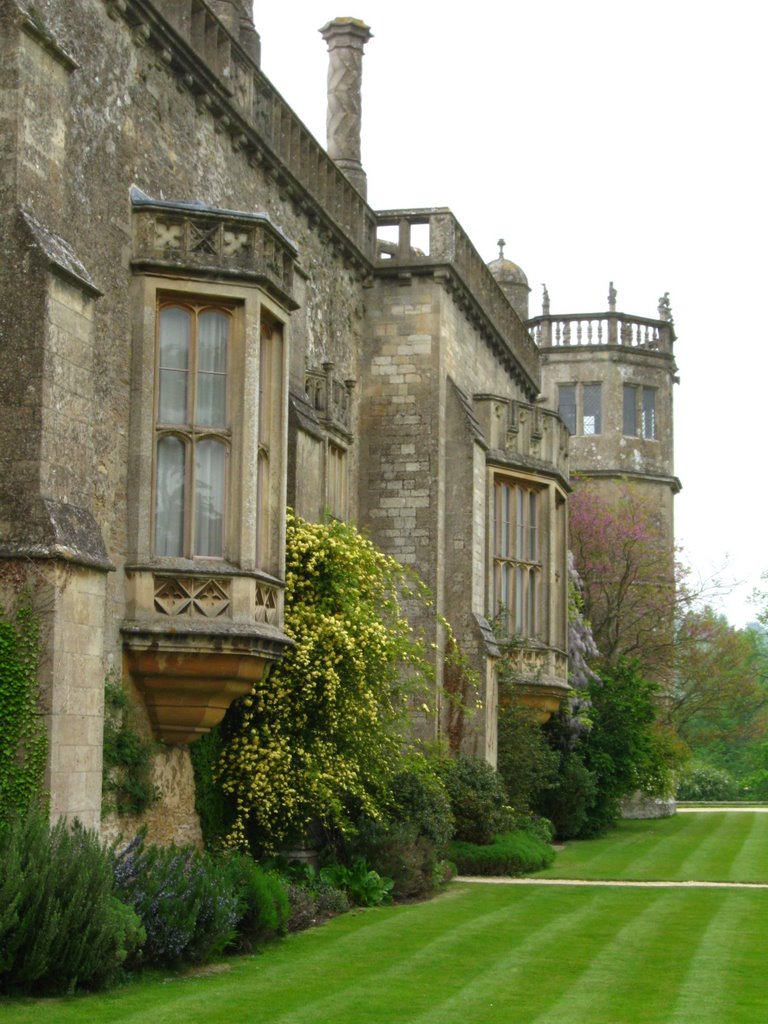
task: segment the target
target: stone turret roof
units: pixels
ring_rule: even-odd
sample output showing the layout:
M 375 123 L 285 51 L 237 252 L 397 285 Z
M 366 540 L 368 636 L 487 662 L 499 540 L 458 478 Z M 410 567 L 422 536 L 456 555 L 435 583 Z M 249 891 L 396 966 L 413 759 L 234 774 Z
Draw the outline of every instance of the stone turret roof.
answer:
M 513 262 L 504 258 L 498 258 L 487 265 L 489 269 L 500 286 L 509 285 L 522 285 L 529 288 L 527 277 L 521 268 Z

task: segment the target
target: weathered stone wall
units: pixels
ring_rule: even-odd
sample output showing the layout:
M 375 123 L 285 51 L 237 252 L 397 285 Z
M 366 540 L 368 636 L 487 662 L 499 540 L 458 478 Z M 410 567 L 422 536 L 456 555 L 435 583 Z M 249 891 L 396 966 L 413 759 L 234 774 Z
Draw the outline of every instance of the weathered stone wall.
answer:
M 360 518 L 375 541 L 417 569 L 434 594 L 437 611 L 449 620 L 465 656 L 481 682 L 482 711 L 464 722 L 462 748 L 493 761 L 495 757 L 496 684 L 492 664 L 496 651 L 483 623 L 492 606 L 492 565 L 488 529 L 493 484 L 492 445 L 499 465 L 522 471 L 543 483 L 542 470 L 554 478 L 561 472 L 562 429 L 554 416 L 544 416 L 541 426 L 518 374 L 506 366 L 478 325 L 472 322 L 446 286 L 430 275 L 414 275 L 406 280 L 381 275 L 366 296 L 367 326 L 363 367 L 367 397 L 360 410 L 361 487 Z M 556 532 L 565 533 L 564 517 L 556 519 L 545 504 L 542 561 L 547 566 L 543 600 L 546 642 L 564 647 L 562 620 L 551 629 L 548 614 L 554 609 L 563 620 L 564 601 L 553 601 L 554 592 L 564 587 L 564 543 L 556 547 Z M 434 734 L 445 736 L 459 729 L 447 704 L 432 726 Z M 441 704 L 440 686 L 462 687 L 462 681 L 438 660 L 436 704 Z M 565 687 L 564 662 L 557 670 L 547 662 L 548 682 Z M 418 620 L 430 640 L 441 642 L 428 615 Z M 515 451 L 508 449 L 511 420 L 516 424 Z
M 543 389 L 548 405 L 556 410 L 558 403 L 558 383 L 602 383 L 602 430 L 600 435 L 585 436 L 577 432 L 570 442 L 572 469 L 577 472 L 615 472 L 629 474 L 652 474 L 673 476 L 673 381 L 675 370 L 674 361 L 661 354 L 628 347 L 612 348 L 592 346 L 548 350 L 542 369 Z M 656 390 L 656 439 L 627 438 L 623 433 L 623 384 L 647 386 Z
M 45 623 L 51 651 L 53 811 L 99 820 L 101 718 L 91 710 L 109 667 L 121 665 L 121 626 L 126 614 L 125 558 L 135 543 L 128 511 L 135 480 L 130 476 L 131 394 L 135 385 L 131 205 L 132 185 L 152 197 L 194 201 L 227 209 L 265 212 L 298 246 L 303 273 L 301 314 L 288 327 L 291 387 L 303 392 L 305 371 L 332 359 L 341 379 L 357 380 L 362 317 L 361 264 L 353 246 L 329 245 L 332 219 L 322 225 L 287 177 L 271 173 L 236 141 L 225 113 L 179 75 L 175 53 L 159 50 L 146 27 L 130 28 L 116 7 L 99 0 L 84 0 L 78 5 L 42 0 L 32 20 L 23 5 L 3 0 L 2 128 L 4 141 L 2 164 L 3 265 L 17 272 L 0 271 L 3 343 L 11 357 L 0 370 L 2 436 L 19 435 L 13 449 L 3 444 L 0 467 L 14 499 L 0 508 L 0 547 L 28 539 L 30 518 L 43 499 L 77 507 L 104 541 L 104 569 L 113 563 L 116 573 L 78 571 L 91 582 L 52 588 Z M 152 817 L 157 835 L 180 836 L 194 820 L 189 774 L 175 754 L 158 768 L 165 809 Z M 62 243 L 89 287 L 84 287 L 46 250 L 18 222 L 23 207 L 46 237 Z M 303 505 L 322 512 L 324 484 L 319 472 L 301 478 Z M 199 53 L 182 55 L 216 98 L 223 95 Z M 339 203 L 338 212 L 349 226 L 356 211 Z M 23 302 L 17 273 L 26 270 Z M 77 710 L 82 686 L 90 696 Z M 68 691 L 72 679 L 80 680 L 80 690 Z M 40 512 L 47 533 L 54 529 Z M 336 187 L 328 174 L 328 195 Z
M 5 560 L 0 563 L 0 599 L 5 610 L 11 614 L 20 601 L 29 601 L 41 632 L 38 674 L 41 707 L 48 735 L 49 757 L 45 779 L 52 816 L 64 815 L 78 819 L 87 827 L 99 827 L 101 796 L 104 677 L 103 671 L 105 575 L 102 571 L 51 559 Z

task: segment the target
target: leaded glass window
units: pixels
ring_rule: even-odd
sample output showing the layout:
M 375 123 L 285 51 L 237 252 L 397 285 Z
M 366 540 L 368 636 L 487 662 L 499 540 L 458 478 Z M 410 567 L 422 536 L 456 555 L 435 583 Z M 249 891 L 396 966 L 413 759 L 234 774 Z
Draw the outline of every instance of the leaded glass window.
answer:
M 587 435 L 597 435 L 602 433 L 602 416 L 601 387 L 600 383 L 583 384 L 582 399 L 583 404 L 582 425 L 582 434 Z
M 494 490 L 494 617 L 501 618 L 510 635 L 529 637 L 536 636 L 538 629 L 538 592 L 541 569 L 539 544 L 541 504 L 539 491 L 524 484 L 498 477 Z
M 566 425 L 571 435 L 576 433 L 577 416 L 576 397 L 576 386 L 572 384 L 559 385 L 558 394 L 558 413 Z
M 158 315 L 158 388 L 155 423 L 156 433 L 154 550 L 157 556 L 224 558 L 226 545 L 225 523 L 228 462 L 231 446 L 231 430 L 229 426 L 228 390 L 232 309 L 193 303 L 169 301 L 161 304 Z

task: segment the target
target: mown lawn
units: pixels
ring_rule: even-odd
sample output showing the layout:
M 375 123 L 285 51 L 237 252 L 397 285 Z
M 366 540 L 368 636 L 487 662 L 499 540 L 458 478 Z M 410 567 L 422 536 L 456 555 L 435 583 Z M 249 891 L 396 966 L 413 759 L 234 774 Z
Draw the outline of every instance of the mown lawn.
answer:
M 267 948 L 262 954 L 233 961 L 230 970 L 205 976 L 155 977 L 106 995 L 59 1000 L 0 1001 L 0 1020 L 13 1024 L 96 1022 L 171 1024 L 226 1024 L 237 1021 L 259 1024 L 518 1024 L 764 1024 L 768 1019 L 768 986 L 764 955 L 768 944 L 768 890 L 657 889 L 523 886 L 454 883 L 444 895 L 428 903 L 353 913 Z M 658 877 L 652 850 L 672 843 L 692 863 L 696 843 L 709 845 L 710 835 L 731 843 L 731 816 L 688 815 L 694 822 L 629 823 L 608 839 L 591 844 L 597 863 L 634 866 L 644 857 L 651 877 Z M 762 827 L 752 820 L 765 815 L 737 815 L 745 820 L 742 846 L 732 852 L 754 873 L 760 856 L 749 852 Z M 560 856 L 564 862 L 583 848 L 581 843 Z M 613 862 L 608 855 L 612 838 L 617 850 Z M 579 852 L 583 870 L 590 859 Z
M 640 880 L 693 880 L 755 882 L 768 882 L 768 813 L 717 811 L 681 814 L 657 821 L 626 821 L 608 835 L 596 840 L 571 842 L 559 853 L 552 868 L 540 872 L 537 877 Z

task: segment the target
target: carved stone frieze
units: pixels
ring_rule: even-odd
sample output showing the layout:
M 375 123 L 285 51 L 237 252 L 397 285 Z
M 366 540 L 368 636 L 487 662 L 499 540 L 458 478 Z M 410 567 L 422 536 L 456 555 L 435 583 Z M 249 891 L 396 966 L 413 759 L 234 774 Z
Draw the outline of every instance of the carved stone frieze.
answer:
M 256 622 L 274 625 L 279 624 L 280 606 L 280 593 L 276 588 L 263 583 L 257 583 L 255 589 L 255 610 L 254 614 Z
M 208 618 L 215 618 L 227 614 L 230 608 L 231 596 L 231 580 L 183 576 L 156 576 L 154 578 L 154 604 L 156 611 L 162 615 L 174 616 L 185 615 L 199 615 Z
M 131 193 L 134 222 L 134 267 L 180 269 L 193 273 L 240 278 L 256 281 L 274 294 L 287 309 L 297 308 L 292 295 L 294 266 L 297 254 L 296 246 L 270 221 L 269 215 L 217 209 L 195 202 L 154 200 L 134 187 Z
M 322 369 L 309 369 L 305 375 L 305 392 L 310 405 L 321 423 L 339 430 L 344 434 L 349 434 L 351 427 L 352 395 L 355 383 L 353 380 L 342 380 L 334 376 L 334 363 L 324 363 Z

